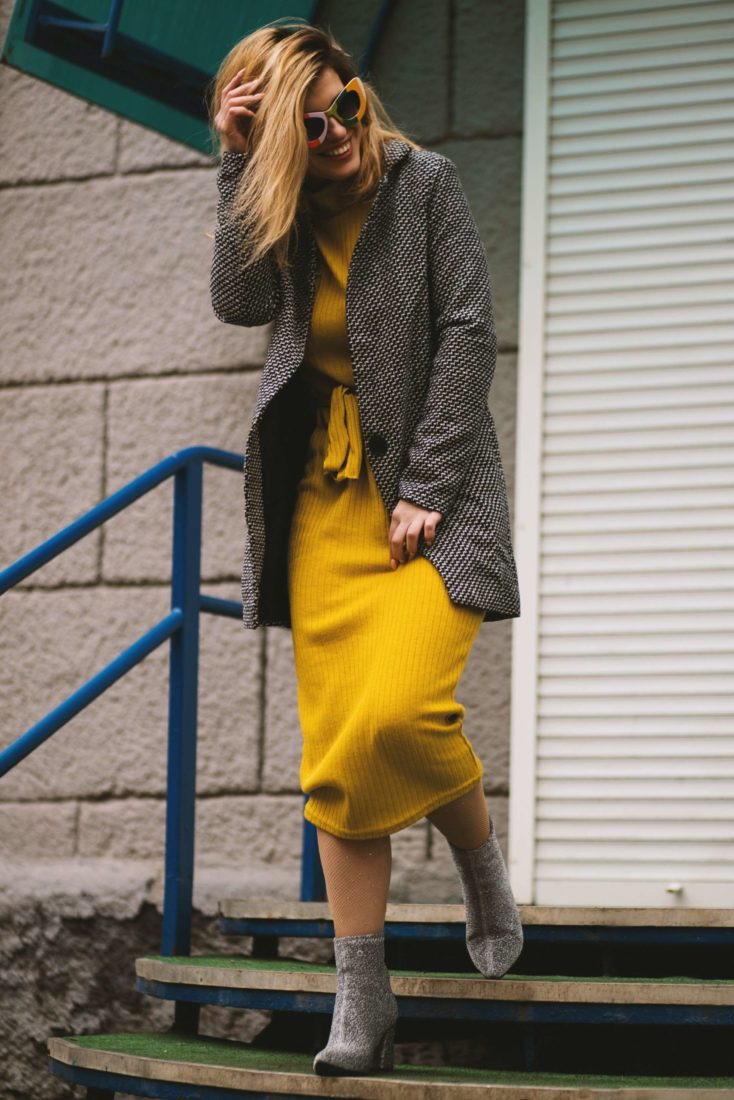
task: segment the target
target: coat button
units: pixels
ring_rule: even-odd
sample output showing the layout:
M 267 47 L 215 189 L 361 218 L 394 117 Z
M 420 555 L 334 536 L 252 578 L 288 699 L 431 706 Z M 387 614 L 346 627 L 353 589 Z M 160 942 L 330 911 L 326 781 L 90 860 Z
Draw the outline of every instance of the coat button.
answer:
M 388 443 L 384 436 L 379 433 L 371 433 L 368 439 L 368 444 L 372 453 L 378 456 L 384 455 L 388 449 Z

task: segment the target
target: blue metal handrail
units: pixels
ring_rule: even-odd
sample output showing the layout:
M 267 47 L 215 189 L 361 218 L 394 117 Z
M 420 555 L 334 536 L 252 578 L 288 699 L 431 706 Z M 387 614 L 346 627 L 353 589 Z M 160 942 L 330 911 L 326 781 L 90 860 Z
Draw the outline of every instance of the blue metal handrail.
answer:
M 170 613 L 0 753 L 0 778 L 16 765 L 162 643 L 170 638 L 168 750 L 164 893 L 161 953 L 165 955 L 190 955 L 194 858 L 199 635 L 200 612 L 204 612 L 242 619 L 242 603 L 204 595 L 200 592 L 203 462 L 243 472 L 244 460 L 241 454 L 205 446 L 191 446 L 168 456 L 101 502 L 66 527 L 0 572 L 0 596 L 172 475 L 174 480 L 172 568 Z M 326 892 L 314 826 L 304 818 L 300 900 L 325 900 Z

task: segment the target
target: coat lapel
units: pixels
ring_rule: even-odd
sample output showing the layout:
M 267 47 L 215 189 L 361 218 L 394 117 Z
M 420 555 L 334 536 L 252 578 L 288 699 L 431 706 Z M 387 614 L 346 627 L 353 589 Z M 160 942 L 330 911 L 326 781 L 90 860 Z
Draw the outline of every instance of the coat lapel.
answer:
M 287 358 L 280 358 L 272 362 L 267 358 L 263 371 L 263 375 L 251 427 L 253 431 L 270 403 L 299 369 L 302 362 L 315 296 L 319 260 L 316 239 L 308 220 L 302 223 L 306 241 L 304 252 L 305 280 L 302 273 L 296 272 L 293 287 L 296 300 L 293 304 L 301 315 L 298 337 L 294 342 L 293 354 Z M 379 204 L 384 200 L 386 184 L 394 166 L 408 154 L 412 147 L 402 140 L 394 138 L 386 142 L 384 151 L 385 169 L 378 183 L 374 198 L 355 245 L 347 278 L 347 300 L 349 300 L 349 278 L 356 255 L 368 246 L 371 225 L 375 222 Z M 297 297 L 305 286 L 305 301 L 298 302 Z

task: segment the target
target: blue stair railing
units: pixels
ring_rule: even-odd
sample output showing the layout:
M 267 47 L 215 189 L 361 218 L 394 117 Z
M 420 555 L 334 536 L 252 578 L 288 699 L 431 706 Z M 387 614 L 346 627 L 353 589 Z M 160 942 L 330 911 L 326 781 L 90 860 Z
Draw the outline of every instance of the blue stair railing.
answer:
M 205 446 L 191 446 L 172 454 L 90 509 L 75 521 L 0 572 L 0 596 L 172 475 L 174 479 L 174 495 L 170 610 L 167 615 L 0 753 L 0 778 L 8 772 L 166 640 L 170 639 L 164 896 L 161 950 L 162 955 L 189 955 L 191 947 L 195 830 L 197 724 L 200 612 L 206 612 L 242 620 L 242 602 L 203 595 L 200 590 L 203 478 L 203 462 L 242 472 L 245 460 L 241 454 Z M 301 901 L 325 900 L 326 894 L 315 828 L 304 816 L 300 892 Z

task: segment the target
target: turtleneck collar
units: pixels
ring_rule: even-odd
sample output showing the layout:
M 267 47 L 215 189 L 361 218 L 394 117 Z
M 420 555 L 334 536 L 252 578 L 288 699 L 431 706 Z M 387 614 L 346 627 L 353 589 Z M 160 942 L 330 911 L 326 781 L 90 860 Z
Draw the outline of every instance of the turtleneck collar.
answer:
M 319 179 L 317 185 L 313 180 L 304 185 L 303 192 L 311 209 L 317 216 L 328 217 L 338 213 L 350 205 L 353 200 L 347 193 L 351 177 L 344 179 L 336 179 L 323 181 Z M 405 141 L 393 138 L 386 142 L 384 148 L 385 169 L 383 177 L 387 175 L 395 164 L 412 149 Z
M 317 188 L 307 187 L 305 191 L 310 207 L 317 215 L 326 216 L 339 212 L 351 204 L 352 199 L 348 192 L 349 179 L 345 180 L 337 179 L 328 181 Z

